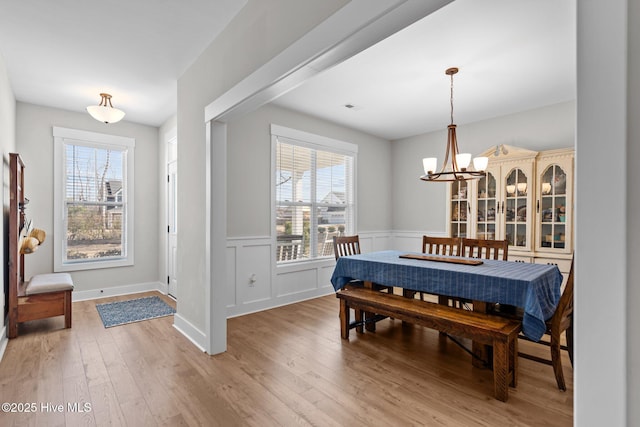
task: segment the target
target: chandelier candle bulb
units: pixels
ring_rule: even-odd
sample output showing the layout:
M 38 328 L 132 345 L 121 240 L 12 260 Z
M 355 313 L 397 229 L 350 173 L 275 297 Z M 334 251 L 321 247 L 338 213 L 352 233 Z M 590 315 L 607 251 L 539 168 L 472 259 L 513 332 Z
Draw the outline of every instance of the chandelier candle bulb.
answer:
M 461 169 L 459 170 L 465 171 L 468 167 L 471 161 L 471 154 L 469 153 L 461 153 L 456 155 L 456 160 L 457 166 Z
M 488 157 L 477 157 L 473 159 L 474 169 L 477 171 L 485 171 L 488 165 Z
M 437 165 L 437 158 L 423 158 L 423 165 L 424 171 L 427 175 L 432 173 L 436 171 Z

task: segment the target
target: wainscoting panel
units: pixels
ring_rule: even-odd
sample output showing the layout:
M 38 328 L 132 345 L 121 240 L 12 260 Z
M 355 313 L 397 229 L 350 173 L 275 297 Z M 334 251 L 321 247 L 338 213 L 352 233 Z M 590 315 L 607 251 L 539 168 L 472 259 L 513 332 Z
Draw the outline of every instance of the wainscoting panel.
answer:
M 326 258 L 315 261 L 277 265 L 275 261 L 275 239 L 269 236 L 229 238 L 227 242 L 227 266 L 228 272 L 227 303 L 227 317 L 233 317 L 251 313 L 334 293 L 330 280 L 335 264 L 334 258 Z M 396 236 L 390 231 L 359 232 L 362 253 L 383 250 L 396 249 Z M 403 237 L 407 247 L 401 250 L 420 250 L 422 232 L 413 232 Z
M 410 252 L 421 252 L 422 248 L 422 236 L 426 235 L 438 237 L 447 237 L 446 232 L 440 231 L 395 231 L 393 234 L 393 249 Z
M 318 288 L 317 278 L 318 276 L 316 268 L 312 268 L 286 273 L 278 273 L 276 276 L 276 297 L 282 297 L 314 290 Z
M 236 292 L 239 304 L 248 304 L 271 299 L 272 295 L 272 286 L 270 261 L 271 249 L 270 245 L 258 244 L 260 245 L 248 245 L 242 246 L 237 258 Z

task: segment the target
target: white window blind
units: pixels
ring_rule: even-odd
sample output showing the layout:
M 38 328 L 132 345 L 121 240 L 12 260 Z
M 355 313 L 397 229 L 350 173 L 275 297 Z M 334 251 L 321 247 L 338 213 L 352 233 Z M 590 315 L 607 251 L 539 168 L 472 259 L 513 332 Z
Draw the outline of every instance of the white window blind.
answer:
M 354 185 L 355 153 L 330 146 L 275 135 L 275 208 L 277 249 L 276 254 L 278 262 L 306 260 L 323 257 L 333 257 L 333 236 L 354 233 L 355 192 Z

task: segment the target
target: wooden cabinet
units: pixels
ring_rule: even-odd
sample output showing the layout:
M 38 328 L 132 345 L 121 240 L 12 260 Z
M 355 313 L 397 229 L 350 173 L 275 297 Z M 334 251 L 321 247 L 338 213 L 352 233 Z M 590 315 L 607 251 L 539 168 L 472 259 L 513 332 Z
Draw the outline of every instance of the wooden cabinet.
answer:
M 563 266 L 573 253 L 573 199 L 574 149 L 549 150 L 539 152 L 505 145 L 495 146 L 481 154 L 490 158 L 486 177 L 476 180 L 452 183 L 449 187 L 448 230 L 450 236 L 486 239 L 505 239 L 509 241 L 509 259 L 529 262 L 553 262 Z

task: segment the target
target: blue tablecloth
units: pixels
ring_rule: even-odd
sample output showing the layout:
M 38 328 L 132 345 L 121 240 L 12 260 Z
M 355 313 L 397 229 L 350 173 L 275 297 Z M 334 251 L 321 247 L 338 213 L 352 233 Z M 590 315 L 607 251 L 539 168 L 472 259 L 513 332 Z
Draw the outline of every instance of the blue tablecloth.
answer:
M 399 256 L 408 253 L 399 251 L 382 251 L 339 258 L 332 276 L 331 281 L 336 291 L 352 280 L 368 281 L 382 285 L 399 287 L 433 294 L 444 295 L 488 302 L 513 305 L 524 309 L 523 332 L 527 337 L 537 341 L 541 338 L 546 329 L 544 321 L 552 316 L 559 301 L 562 276 L 557 266 L 551 265 L 490 260 L 482 260 L 483 264 L 476 266 L 400 258 Z

